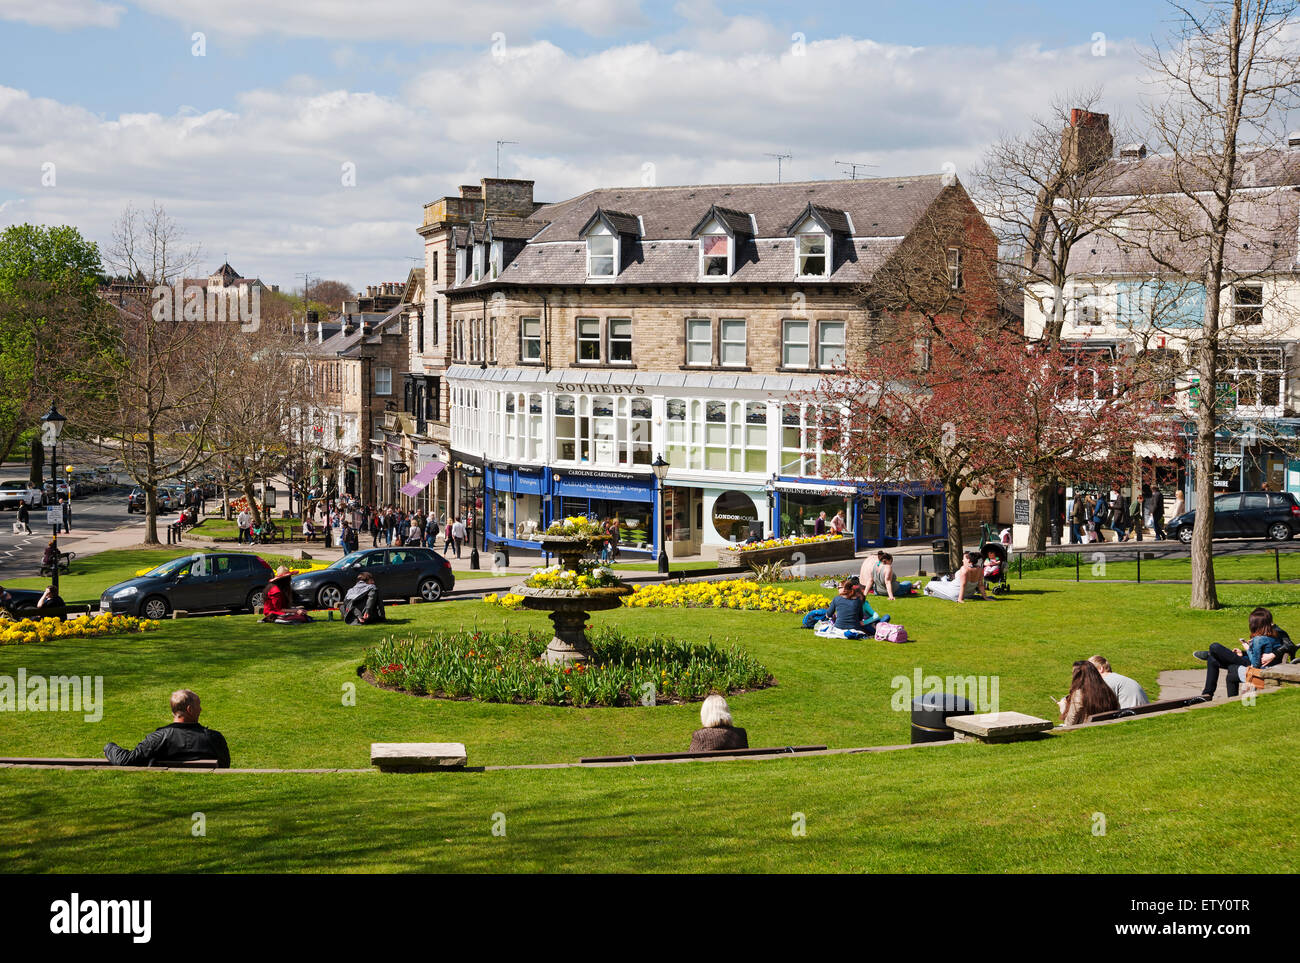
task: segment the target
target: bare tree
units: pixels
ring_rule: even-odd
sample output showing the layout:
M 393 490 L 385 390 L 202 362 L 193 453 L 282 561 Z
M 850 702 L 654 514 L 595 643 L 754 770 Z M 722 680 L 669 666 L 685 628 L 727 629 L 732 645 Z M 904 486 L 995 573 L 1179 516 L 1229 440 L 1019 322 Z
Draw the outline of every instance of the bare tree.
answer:
M 1075 249 L 1092 242 L 1112 218 L 1125 216 L 1127 206 L 1106 195 L 1116 172 L 1112 152 L 1117 129 L 1108 114 L 1096 112 L 1102 93 L 1097 89 L 1068 94 L 1055 100 L 1045 116 L 1031 117 L 1023 130 L 1000 138 L 988 148 L 969 176 L 971 194 L 998 236 L 998 273 L 1009 297 L 1036 308 L 1035 315 L 1042 318 L 1041 328 L 1030 331 L 1052 353 L 1060 347 L 1071 292 L 1080 269 Z M 1040 552 L 1045 548 L 1050 528 L 1052 494 L 1057 490 L 1057 466 L 1046 456 L 1035 463 L 1029 480 L 1032 506 L 1027 547 Z
M 211 440 L 219 393 L 216 346 L 222 345 L 237 329 L 206 319 L 187 321 L 171 310 L 171 301 L 159 293 L 159 297 L 123 296 L 116 304 L 113 345 L 100 364 L 104 402 L 89 414 L 101 443 L 121 457 L 125 470 L 146 494 L 146 544 L 157 544 L 158 486 L 167 480 L 186 475 L 211 456 Z M 197 260 L 197 248 L 185 245 L 183 230 L 156 204 L 145 214 L 129 206 L 114 227 L 108 261 L 151 291 L 180 280 Z
M 1277 269 L 1269 226 L 1277 223 L 1267 209 L 1284 202 L 1274 191 L 1289 178 L 1274 176 L 1270 165 L 1279 163 L 1280 123 L 1300 92 L 1300 52 L 1294 40 L 1296 4 L 1290 0 L 1212 0 L 1194 7 L 1175 4 L 1180 26 L 1169 43 L 1156 48 L 1149 61 L 1156 80 L 1144 111 L 1162 154 L 1137 168 L 1130 180 L 1144 210 L 1137 238 L 1142 252 L 1175 287 L 1195 286 L 1205 298 L 1199 324 L 1179 328 L 1196 378 L 1194 473 L 1198 523 L 1193 533 L 1191 607 L 1202 609 L 1218 608 L 1212 550 L 1215 456 L 1222 403 L 1219 388 L 1225 353 L 1257 339 L 1263 304 L 1241 304 L 1237 294 L 1243 280 L 1266 276 Z

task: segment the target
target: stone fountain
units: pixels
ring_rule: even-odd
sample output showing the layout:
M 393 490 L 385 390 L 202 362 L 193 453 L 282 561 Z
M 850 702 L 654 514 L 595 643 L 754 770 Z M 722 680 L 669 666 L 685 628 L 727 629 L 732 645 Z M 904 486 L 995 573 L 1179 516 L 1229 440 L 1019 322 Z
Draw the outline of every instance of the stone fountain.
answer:
M 549 664 L 585 663 L 595 656 L 586 636 L 586 625 L 590 612 L 617 609 L 622 603 L 622 598 L 633 591 L 631 586 L 621 584 L 596 588 L 541 588 L 520 584 L 511 590 L 523 598 L 524 608 L 548 612 L 556 632 L 543 655 Z M 593 548 L 607 540 L 605 536 L 543 535 L 533 536 L 542 546 L 542 551 L 558 556 L 563 569 L 578 570 L 583 556 L 591 553 Z

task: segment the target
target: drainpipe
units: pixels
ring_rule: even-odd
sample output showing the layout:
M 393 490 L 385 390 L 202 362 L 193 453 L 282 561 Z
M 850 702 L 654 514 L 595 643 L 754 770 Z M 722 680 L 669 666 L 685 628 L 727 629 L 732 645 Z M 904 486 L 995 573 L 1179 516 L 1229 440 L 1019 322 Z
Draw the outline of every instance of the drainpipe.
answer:
M 542 297 L 544 335 L 544 367 L 546 372 L 549 372 L 551 368 L 551 346 L 549 316 L 549 303 L 544 294 Z

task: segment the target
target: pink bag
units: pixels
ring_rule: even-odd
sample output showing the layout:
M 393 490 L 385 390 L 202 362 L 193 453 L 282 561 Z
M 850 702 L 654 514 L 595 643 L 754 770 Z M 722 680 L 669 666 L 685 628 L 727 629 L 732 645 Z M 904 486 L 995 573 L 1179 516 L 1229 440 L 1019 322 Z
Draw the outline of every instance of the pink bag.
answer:
M 896 643 L 904 643 L 908 641 L 908 636 L 905 627 L 900 624 L 883 622 L 877 624 L 875 628 L 875 639 Z

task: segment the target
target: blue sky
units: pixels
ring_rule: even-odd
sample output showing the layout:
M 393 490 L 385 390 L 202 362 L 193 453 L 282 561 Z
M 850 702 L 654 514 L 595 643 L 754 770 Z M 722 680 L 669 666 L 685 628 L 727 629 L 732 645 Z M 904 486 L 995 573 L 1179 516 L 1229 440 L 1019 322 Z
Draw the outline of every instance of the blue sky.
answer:
M 1099 85 L 1119 113 L 1134 111 L 1138 90 L 1138 45 L 1167 32 L 1168 6 L 1099 0 L 1084 8 L 1056 3 L 638 3 L 633 0 L 481 0 L 474 4 L 417 0 L 90 0 L 0 1 L 0 222 L 74 223 L 101 244 L 125 204 L 163 203 L 217 265 L 226 251 L 239 271 L 290 287 L 304 270 L 359 285 L 400 278 L 421 250 L 415 231 L 423 203 L 492 172 L 495 139 L 521 141 L 506 149 L 502 175 L 536 178 L 538 198 L 556 199 L 599 186 L 636 182 L 650 168 L 658 184 L 773 179 L 770 151 L 792 153 L 787 178 L 836 177 L 835 159 L 866 160 L 877 174 L 920 173 L 969 165 L 997 133 L 1015 129 L 1064 91 Z M 347 163 L 357 171 L 355 188 L 339 178 Z M 195 31 L 203 33 L 203 57 L 192 52 Z M 1106 36 L 1105 56 L 1095 53 L 1096 33 Z M 49 164 L 58 176 L 52 185 L 40 180 Z

